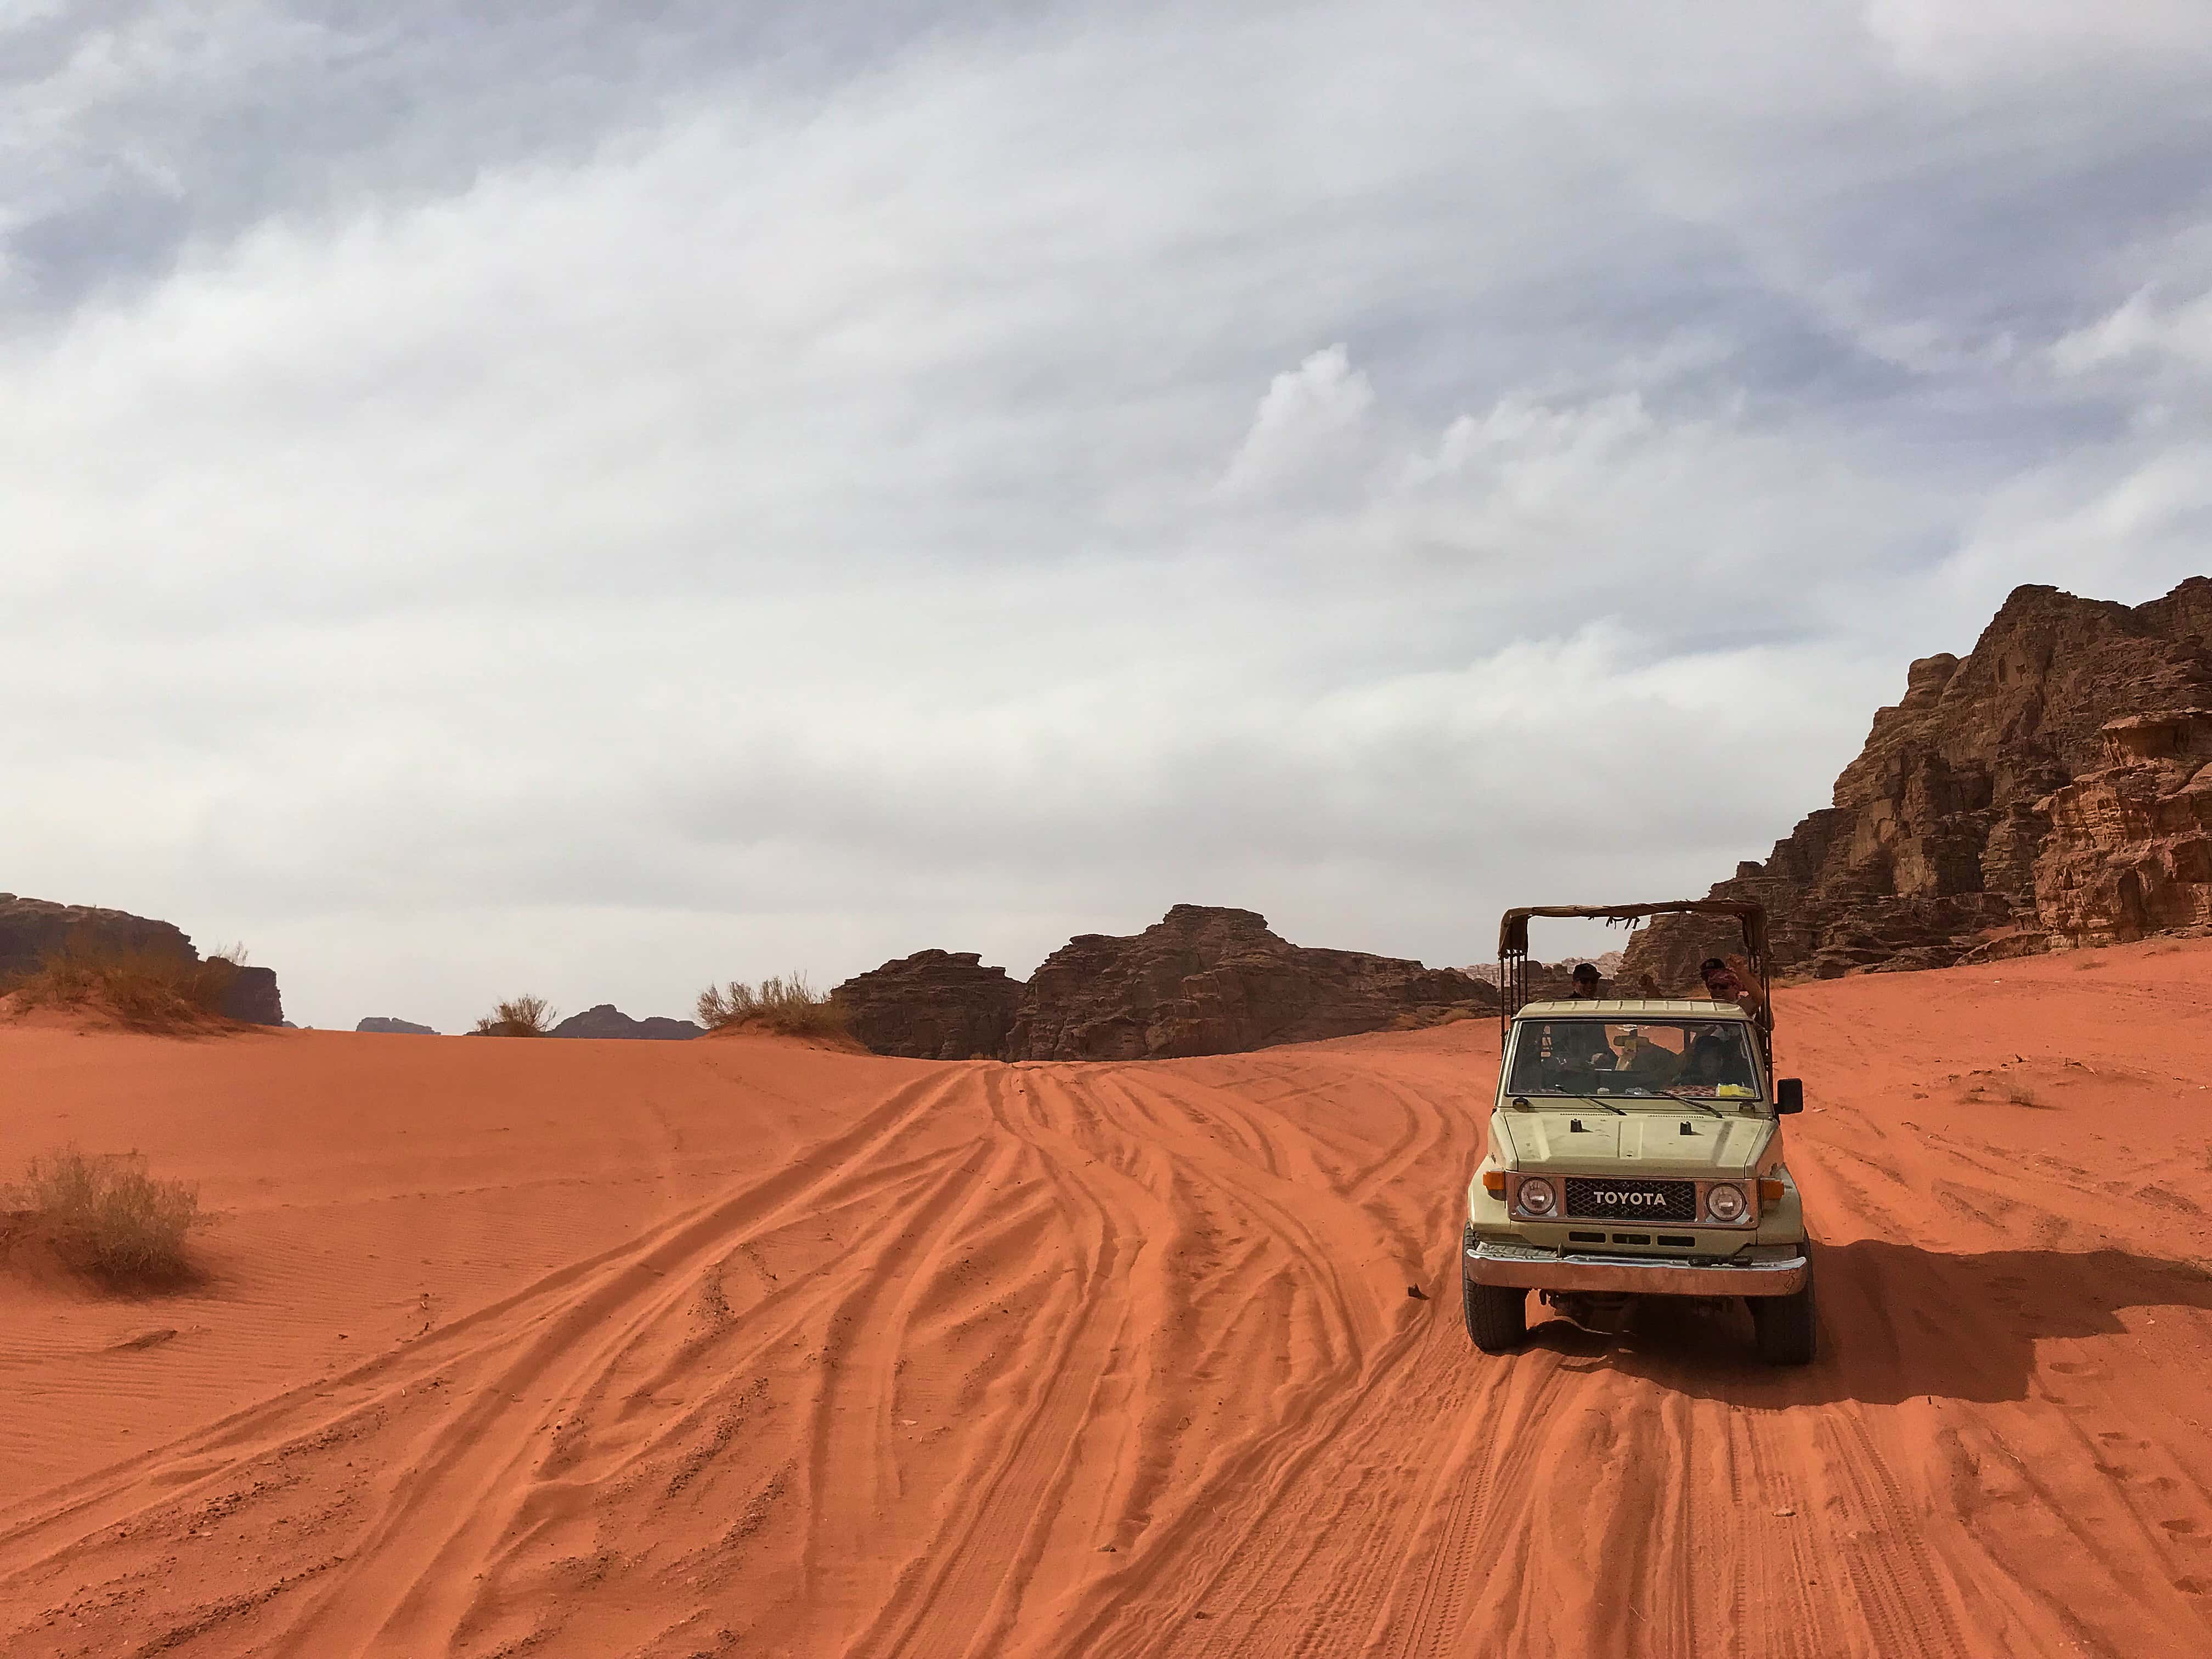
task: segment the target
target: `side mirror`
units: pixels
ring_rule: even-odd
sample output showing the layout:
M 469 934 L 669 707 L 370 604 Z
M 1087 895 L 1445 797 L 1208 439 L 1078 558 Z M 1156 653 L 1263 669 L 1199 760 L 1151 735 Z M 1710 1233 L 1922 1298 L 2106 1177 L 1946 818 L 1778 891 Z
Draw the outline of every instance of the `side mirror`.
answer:
M 1776 1086 L 1776 1112 L 1778 1116 L 1802 1113 L 1804 1109 L 1802 1080 L 1795 1077 L 1778 1080 Z

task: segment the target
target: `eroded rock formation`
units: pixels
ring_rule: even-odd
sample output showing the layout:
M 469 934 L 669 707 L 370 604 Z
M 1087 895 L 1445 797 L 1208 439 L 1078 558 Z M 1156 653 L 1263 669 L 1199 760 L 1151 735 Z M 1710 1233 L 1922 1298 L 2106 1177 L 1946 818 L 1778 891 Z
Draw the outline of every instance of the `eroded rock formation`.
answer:
M 1457 969 L 1430 969 L 1417 962 L 1291 945 L 1267 928 L 1264 917 L 1248 910 L 1178 905 L 1157 925 L 1133 936 L 1080 935 L 1048 958 L 1026 986 L 969 954 L 924 951 L 838 986 L 854 1037 L 876 1052 L 929 1058 L 1134 1059 L 1229 1053 L 1496 1010 L 1495 988 Z
M 2161 931 L 2212 925 L 2212 707 L 2146 713 L 2109 722 L 2104 729 L 2106 763 L 2054 793 L 2041 805 L 2051 825 L 2034 868 L 2039 924 L 2054 935 L 2084 945 L 2132 940 Z
M 50 956 L 67 947 L 89 948 L 105 952 L 150 951 L 197 962 L 198 955 L 187 936 L 170 923 L 139 917 L 118 910 L 65 904 L 0 893 L 0 976 L 34 971 Z
M 253 1024 L 280 1026 L 285 1024 L 278 983 L 273 970 L 262 965 L 234 965 L 231 979 L 223 994 L 220 1012 L 226 1018 Z
M 196 963 L 201 959 L 190 938 L 171 923 L 108 908 L 67 904 L 0 893 L 0 980 L 36 970 L 49 957 L 65 949 L 103 954 L 148 953 Z M 219 1012 L 228 1018 L 276 1026 L 285 1024 L 278 984 L 272 969 L 249 965 L 234 967 Z
M 389 1034 L 438 1035 L 434 1028 L 394 1018 L 383 1017 L 368 1017 L 361 1020 L 355 1028 L 357 1032 Z
M 665 1017 L 649 1017 L 641 1019 L 625 1015 L 613 1005 L 605 1003 L 572 1015 L 555 1024 L 547 1035 L 560 1038 L 685 1040 L 703 1035 L 703 1028 L 691 1021 Z
M 2166 822 L 2188 804 L 2144 814 L 2086 787 L 2091 775 L 2113 770 L 2107 725 L 2151 711 L 2212 707 L 2212 580 L 2194 577 L 2160 599 L 2132 608 L 2033 586 L 2015 589 L 1965 659 L 1942 654 L 1911 664 L 1905 698 L 1876 714 L 1864 751 L 1838 777 L 1831 806 L 1808 816 L 1763 863 L 1745 863 L 1712 894 L 1760 900 L 1769 910 L 1778 972 L 1826 977 L 1857 970 L 1943 966 L 1970 953 L 2118 935 L 2086 921 L 2103 901 L 2062 896 L 2097 885 L 2086 873 L 2098 858 L 2119 854 L 2136 825 Z M 1650 973 L 1670 989 L 1693 985 L 1698 960 L 1735 945 L 1731 930 L 1685 919 L 1665 919 L 1637 934 L 1624 973 Z M 2069 815 L 2063 857 L 2050 856 L 2057 814 Z M 2124 868 L 2114 866 L 2110 903 L 2124 908 Z M 2155 852 L 2136 876 L 2142 884 L 2168 852 Z M 2178 893 L 2190 880 L 2174 873 L 2160 890 Z M 2141 792 L 2149 775 L 2113 787 Z
M 1495 989 L 1456 969 L 1427 969 L 1419 962 L 1290 945 L 1267 928 L 1264 917 L 1249 910 L 1177 904 L 1160 922 L 1134 936 L 1081 935 L 1046 960 L 1027 986 L 1006 1048 L 1010 1058 L 1068 1060 L 1138 1059 L 1228 1053 L 1432 1021 L 1455 1012 L 1494 1011 Z
M 1000 968 L 981 965 L 979 954 L 928 950 L 883 965 L 836 987 L 834 995 L 844 1006 L 852 1036 L 875 1053 L 948 1060 L 1001 1055 L 1024 988 Z

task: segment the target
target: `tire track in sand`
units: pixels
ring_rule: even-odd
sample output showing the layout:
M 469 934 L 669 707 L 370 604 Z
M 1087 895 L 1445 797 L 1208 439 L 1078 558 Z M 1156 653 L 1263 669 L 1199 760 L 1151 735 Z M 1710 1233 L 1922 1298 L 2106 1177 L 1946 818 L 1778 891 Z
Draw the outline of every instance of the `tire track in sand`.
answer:
M 1127 1212 L 1103 1195 L 1109 1188 L 1079 1180 L 1061 1151 L 1070 1115 L 1064 1111 L 1044 1134 L 1031 1117 L 1006 1105 L 1005 1076 L 982 1078 L 995 1124 L 1029 1154 L 1030 1165 L 1053 1185 L 1054 1203 L 1079 1255 L 1075 1285 L 1041 1315 L 1054 1327 L 1038 1359 L 1046 1374 L 1007 1434 L 1002 1454 L 953 1504 L 922 1553 L 910 1561 L 873 1620 L 845 1650 L 848 1659 L 961 1659 L 970 1653 L 998 1653 L 1015 1612 L 1014 1586 L 1053 1519 L 1053 1498 L 1066 1483 L 1071 1455 L 1126 1312 L 1120 1288 L 1139 1237 Z

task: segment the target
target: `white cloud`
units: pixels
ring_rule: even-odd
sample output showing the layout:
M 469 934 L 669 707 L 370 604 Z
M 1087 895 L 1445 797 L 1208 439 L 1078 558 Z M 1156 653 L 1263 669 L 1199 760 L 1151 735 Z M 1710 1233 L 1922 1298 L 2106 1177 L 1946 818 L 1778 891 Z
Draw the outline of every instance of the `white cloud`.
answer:
M 582 8 L 580 58 L 635 84 L 538 94 L 519 69 L 556 52 L 536 37 L 447 38 L 446 8 L 392 10 L 374 46 L 331 45 L 284 9 L 210 46 L 181 8 L 150 8 L 134 48 L 58 41 L 0 174 L 25 213 L 0 301 L 0 697 L 40 715 L 0 725 L 7 888 L 164 915 L 208 937 L 243 934 L 318 1024 L 379 1012 L 457 1024 L 512 989 L 675 1012 L 708 977 L 805 967 L 827 980 L 923 945 L 982 949 L 1020 971 L 1077 928 L 1139 927 L 1176 899 L 1255 904 L 1303 939 L 1464 961 L 1510 898 L 1698 888 L 1816 805 L 1911 657 L 1965 646 L 2014 581 L 2046 579 L 2142 599 L 2199 565 L 2207 422 L 2195 257 L 2173 224 L 2194 108 L 2100 58 L 2114 119 L 2070 134 L 2089 191 L 2035 161 L 2033 94 L 1897 78 L 1849 6 L 1791 8 L 1754 41 L 1623 6 L 1586 30 L 1534 6 L 1480 15 L 1395 4 L 1143 14 L 1080 5 L 1013 27 L 981 12 L 806 66 L 731 36 L 674 65 L 623 11 Z M 121 123 L 155 132 L 184 229 L 142 239 L 95 168 L 37 168 Z M 416 68 L 416 105 L 347 93 L 348 126 L 317 126 L 317 88 L 379 53 Z M 246 142 L 222 122 L 274 107 L 302 128 Z M 259 144 L 317 157 L 319 184 L 266 172 Z M 448 148 L 471 160 L 453 177 L 413 159 Z
M 1365 374 L 1352 367 L 1346 347 L 1340 343 L 1311 353 L 1294 370 L 1276 374 L 1260 402 L 1253 422 L 1221 479 L 1221 493 L 1232 496 L 1313 483 L 1319 475 L 1340 471 L 1358 458 L 1355 440 L 1374 404 L 1374 391 Z
M 2212 33 L 2204 8 L 2192 0 L 2106 0 L 2094 7 L 2063 0 L 1868 0 L 1864 15 L 1869 29 L 1905 71 L 1953 83 L 1996 74 L 2034 74 L 2081 67 L 2085 58 L 2129 58 L 2202 59 L 2212 54 Z
M 2079 374 L 2104 366 L 2140 359 L 2169 357 L 2193 369 L 2212 371 L 2212 291 L 2179 302 L 2163 303 L 2147 290 L 2139 290 L 2100 321 L 2063 336 L 2051 346 L 2051 361 L 2063 374 Z

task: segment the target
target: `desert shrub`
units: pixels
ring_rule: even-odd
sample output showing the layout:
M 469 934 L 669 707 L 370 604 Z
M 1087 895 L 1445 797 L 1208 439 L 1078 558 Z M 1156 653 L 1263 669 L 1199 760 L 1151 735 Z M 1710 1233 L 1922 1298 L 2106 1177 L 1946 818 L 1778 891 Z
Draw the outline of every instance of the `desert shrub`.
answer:
M 526 994 L 498 1003 L 492 1013 L 479 1019 L 474 1028 L 477 1034 L 510 1036 L 546 1036 L 557 1018 L 557 1012 L 544 998 Z
M 20 1006 L 96 1010 L 110 1013 L 128 1025 L 149 1031 L 200 1025 L 220 1015 L 245 953 L 241 946 L 228 947 L 233 954 L 199 960 L 159 949 L 118 947 L 80 933 L 47 955 L 37 969 L 0 983 L 0 994 L 13 994 Z
M 187 1268 L 185 1244 L 189 1231 L 201 1220 L 196 1184 L 152 1177 L 139 1153 L 89 1155 L 73 1146 L 31 1161 L 15 1200 L 64 1259 L 81 1268 L 115 1280 L 153 1280 L 180 1277 Z
M 2075 971 L 2085 971 L 2104 968 L 2106 964 L 2106 958 L 2096 956 L 2083 956 L 2077 958 L 2072 964 Z
M 2039 1096 L 2032 1089 L 2023 1085 L 2014 1084 L 2006 1086 L 2002 1097 L 2008 1103 L 2026 1107 L 2037 1107 L 2042 1104 Z
M 835 1035 L 847 1030 L 846 1009 L 831 994 L 816 993 L 803 973 L 794 972 L 787 975 L 768 977 L 755 987 L 740 981 L 710 986 L 700 994 L 696 1006 L 699 1023 L 711 1030 L 753 1024 L 784 1035 Z

